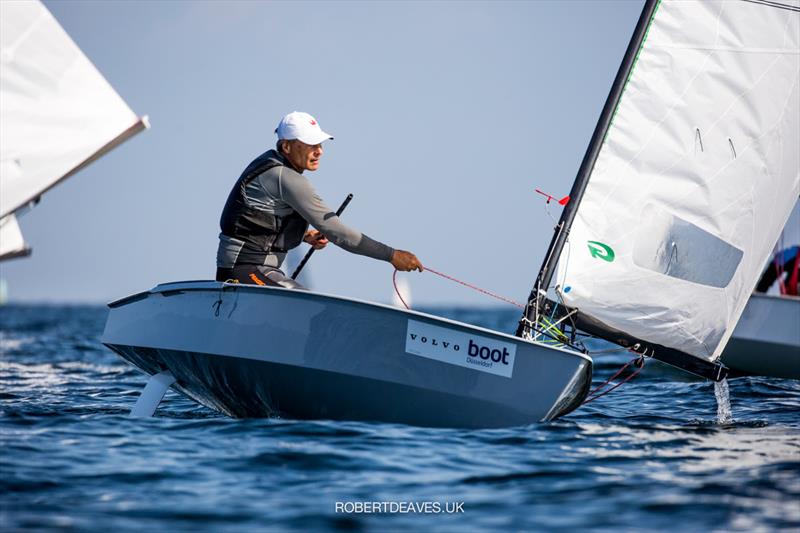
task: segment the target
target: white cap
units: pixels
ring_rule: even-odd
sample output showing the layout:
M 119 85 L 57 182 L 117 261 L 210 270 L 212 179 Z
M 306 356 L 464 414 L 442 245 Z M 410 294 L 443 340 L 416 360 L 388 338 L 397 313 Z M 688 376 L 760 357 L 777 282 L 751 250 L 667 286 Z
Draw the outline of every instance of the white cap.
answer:
M 307 113 L 295 111 L 283 117 L 275 131 L 280 140 L 290 140 L 297 139 L 306 144 L 311 145 L 316 145 L 321 143 L 326 140 L 333 139 L 331 135 L 322 130 L 314 117 Z

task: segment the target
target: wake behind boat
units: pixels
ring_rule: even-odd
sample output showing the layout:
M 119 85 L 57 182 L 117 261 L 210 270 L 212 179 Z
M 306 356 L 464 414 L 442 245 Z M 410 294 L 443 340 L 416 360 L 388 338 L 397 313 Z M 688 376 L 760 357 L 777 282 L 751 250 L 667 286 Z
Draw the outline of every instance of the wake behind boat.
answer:
M 149 375 L 170 375 L 175 380 L 174 387 L 202 404 L 234 417 L 286 416 L 296 418 L 371 420 L 426 426 L 481 428 L 521 425 L 555 418 L 576 409 L 586 396 L 593 371 L 590 357 L 565 348 L 549 346 L 423 313 L 320 293 L 268 287 L 198 281 L 163 284 L 153 289 L 109 304 L 110 311 L 102 342 Z

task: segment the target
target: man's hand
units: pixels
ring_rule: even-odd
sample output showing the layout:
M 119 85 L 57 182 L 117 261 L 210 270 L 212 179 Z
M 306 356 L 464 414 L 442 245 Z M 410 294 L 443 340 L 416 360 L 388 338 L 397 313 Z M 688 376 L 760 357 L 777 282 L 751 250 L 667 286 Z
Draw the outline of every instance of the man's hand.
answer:
M 305 233 L 303 241 L 311 245 L 315 250 L 323 249 L 328 243 L 328 240 L 320 231 L 316 230 L 309 230 Z
M 396 270 L 403 271 L 408 271 L 417 270 L 421 272 L 425 270 L 418 259 L 413 253 L 401 250 L 395 250 L 391 259 L 391 263 L 395 268 Z

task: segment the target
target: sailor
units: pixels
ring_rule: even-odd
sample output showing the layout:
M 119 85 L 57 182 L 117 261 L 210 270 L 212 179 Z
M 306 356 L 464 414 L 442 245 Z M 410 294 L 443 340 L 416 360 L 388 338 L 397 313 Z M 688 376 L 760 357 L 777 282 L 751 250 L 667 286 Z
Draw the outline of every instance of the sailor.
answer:
M 413 253 L 394 249 L 345 225 L 317 194 L 303 171 L 317 171 L 323 151 L 322 142 L 334 138 L 323 131 L 314 117 L 304 112 L 293 112 L 283 117 L 275 131 L 278 137 L 276 149 L 266 151 L 250 163 L 238 179 L 229 195 L 221 215 L 216 280 L 291 288 L 304 288 L 280 270 L 287 252 L 305 242 L 318 250 L 324 248 L 330 241 L 350 252 L 389 262 L 399 271 L 423 270 L 423 266 Z
M 767 292 L 777 280 L 780 294 L 787 295 L 797 296 L 800 291 L 800 246 L 794 245 L 780 251 L 774 255 L 773 260 L 769 263 L 757 285 L 756 292 Z

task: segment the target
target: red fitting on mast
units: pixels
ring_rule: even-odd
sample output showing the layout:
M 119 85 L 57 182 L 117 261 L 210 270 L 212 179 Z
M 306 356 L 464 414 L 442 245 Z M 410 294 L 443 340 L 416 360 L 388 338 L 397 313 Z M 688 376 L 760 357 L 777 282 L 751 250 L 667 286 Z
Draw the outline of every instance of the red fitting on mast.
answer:
M 537 188 L 534 190 L 547 198 L 546 203 L 549 204 L 551 200 L 556 200 L 556 197 L 544 192 Z M 570 199 L 570 195 L 568 195 L 556 201 L 562 206 L 566 206 Z

